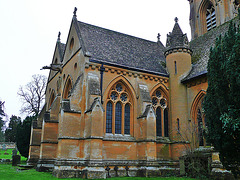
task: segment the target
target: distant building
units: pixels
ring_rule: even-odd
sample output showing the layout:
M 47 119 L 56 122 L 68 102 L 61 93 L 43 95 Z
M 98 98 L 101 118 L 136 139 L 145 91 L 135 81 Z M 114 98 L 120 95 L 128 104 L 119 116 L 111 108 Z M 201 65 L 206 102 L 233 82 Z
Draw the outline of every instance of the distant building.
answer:
M 29 163 L 37 163 L 38 168 L 47 168 L 53 170 L 53 174 L 58 177 L 105 178 L 108 173 L 107 166 L 111 169 L 110 174 L 115 175 L 114 166 L 119 176 L 123 176 L 127 173 L 131 176 L 151 176 L 158 175 L 167 169 L 175 169 L 178 165 L 178 159 L 190 145 L 188 139 L 184 139 L 183 135 L 187 137 L 187 129 L 193 122 L 197 127 L 194 140 L 190 142 L 193 147 L 204 146 L 206 142 L 203 136 L 204 119 L 201 104 L 207 88 L 207 64 L 210 47 L 214 46 L 214 40 L 228 29 L 228 21 L 236 17 L 239 0 L 189 0 L 190 6 L 190 21 L 192 36 L 190 44 L 187 37 L 182 31 L 176 18 L 172 32 L 167 35 L 166 47 L 161 43 L 159 37 L 157 42 L 153 42 L 106 29 L 78 21 L 75 9 L 66 44 L 61 43 L 59 34 L 51 65 L 45 68 L 51 69 L 49 74 L 46 92 L 46 103 L 37 121 L 33 122 L 30 148 Z

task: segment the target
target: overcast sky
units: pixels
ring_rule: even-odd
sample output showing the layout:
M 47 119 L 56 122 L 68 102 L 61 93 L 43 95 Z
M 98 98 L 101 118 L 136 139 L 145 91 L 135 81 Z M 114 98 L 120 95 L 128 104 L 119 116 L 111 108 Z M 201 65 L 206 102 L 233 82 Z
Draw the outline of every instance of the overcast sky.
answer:
M 69 30 L 73 14 L 74 7 L 78 7 L 77 16 L 77 20 L 102 27 L 138 37 L 153 41 L 157 41 L 157 34 L 161 33 L 161 40 L 164 45 L 166 44 L 166 34 L 171 31 L 174 25 L 174 18 L 179 17 L 179 23 L 184 33 L 187 33 L 189 41 L 191 37 L 189 23 L 189 2 L 185 0 L 96 0 L 0 0 L 0 61 L 0 99 L 5 102 L 5 111 L 9 117 L 14 114 L 23 118 L 27 115 L 21 115 L 19 111 L 21 107 L 21 103 L 17 94 L 20 85 L 24 85 L 31 81 L 32 74 L 43 74 L 48 75 L 48 70 L 40 71 L 41 67 L 51 63 L 58 33 L 61 30 L 61 42 L 65 44 Z

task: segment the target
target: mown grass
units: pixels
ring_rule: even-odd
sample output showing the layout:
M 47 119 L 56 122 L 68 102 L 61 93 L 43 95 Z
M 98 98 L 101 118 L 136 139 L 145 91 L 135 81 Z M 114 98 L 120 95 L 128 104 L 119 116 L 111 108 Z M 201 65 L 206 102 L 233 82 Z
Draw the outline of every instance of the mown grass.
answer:
M 0 164 L 0 179 L 9 180 L 40 180 L 57 179 L 56 177 L 52 176 L 51 172 L 37 172 L 35 169 L 25 170 L 22 171 L 17 168 L 19 167 L 15 167 L 11 166 L 11 164 L 7 163 L 9 164 Z M 108 180 L 126 180 L 124 179 L 131 180 L 145 180 L 143 179 L 156 180 L 194 180 L 190 178 L 182 178 L 174 177 L 160 178 L 162 177 L 150 178 L 132 177 L 118 177 L 116 178 L 111 178 Z M 79 180 L 79 178 L 73 178 L 71 179 L 67 179 L 70 180 Z

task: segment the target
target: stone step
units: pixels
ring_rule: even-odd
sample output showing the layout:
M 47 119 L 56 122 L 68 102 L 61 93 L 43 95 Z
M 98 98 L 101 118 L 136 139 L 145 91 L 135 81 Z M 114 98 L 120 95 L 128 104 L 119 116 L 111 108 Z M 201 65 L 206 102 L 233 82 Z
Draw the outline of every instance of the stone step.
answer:
M 19 164 L 18 166 L 19 168 L 17 169 L 22 170 L 28 170 L 34 168 L 34 166 L 32 165 L 23 165 Z

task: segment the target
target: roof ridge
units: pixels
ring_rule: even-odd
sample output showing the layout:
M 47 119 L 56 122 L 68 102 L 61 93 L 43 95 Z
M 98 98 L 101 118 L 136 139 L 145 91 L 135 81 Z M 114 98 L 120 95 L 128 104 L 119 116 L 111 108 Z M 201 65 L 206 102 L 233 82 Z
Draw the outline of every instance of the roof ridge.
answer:
M 131 35 L 124 33 L 114 30 L 109 29 L 95 25 L 87 23 L 81 21 L 77 21 L 80 23 L 84 23 L 83 24 L 91 26 L 102 29 L 108 31 L 110 31 L 116 33 L 121 34 L 125 36 L 127 36 L 141 40 L 146 41 L 153 43 L 157 43 L 157 40 L 156 42 L 154 41 L 149 40 L 139 37 L 132 35 Z M 163 47 L 165 46 L 161 43 Z

